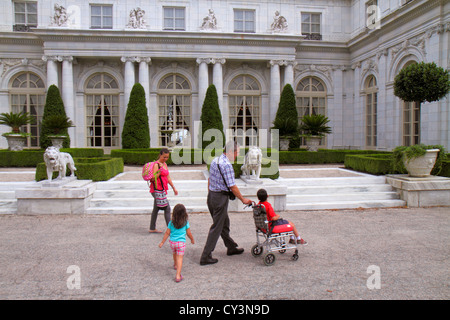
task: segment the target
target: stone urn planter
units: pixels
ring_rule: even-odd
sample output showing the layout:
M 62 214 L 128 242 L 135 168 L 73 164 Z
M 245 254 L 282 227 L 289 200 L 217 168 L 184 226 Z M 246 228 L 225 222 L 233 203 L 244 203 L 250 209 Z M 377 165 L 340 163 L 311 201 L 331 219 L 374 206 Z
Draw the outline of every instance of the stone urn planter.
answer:
M 317 152 L 319 148 L 320 142 L 322 138 L 321 136 L 307 136 L 306 138 L 306 142 L 307 150 L 310 151 Z
M 56 147 L 58 150 L 62 148 L 63 148 L 63 144 L 67 136 L 63 136 L 59 135 L 60 136 L 48 136 L 48 137 L 51 141 L 52 142 L 52 146 Z
M 289 149 L 290 139 L 285 137 L 280 137 L 279 141 L 279 145 L 280 151 L 288 151 Z
M 429 176 L 435 164 L 437 156 L 440 150 L 441 149 L 427 149 L 425 155 L 409 159 L 405 155 L 403 159 L 405 168 L 407 169 L 409 176 L 414 177 L 425 177 Z
M 8 150 L 13 151 L 22 151 L 25 145 L 27 137 L 23 135 L 19 134 L 4 134 L 6 135 L 2 135 L 7 139 L 8 146 Z

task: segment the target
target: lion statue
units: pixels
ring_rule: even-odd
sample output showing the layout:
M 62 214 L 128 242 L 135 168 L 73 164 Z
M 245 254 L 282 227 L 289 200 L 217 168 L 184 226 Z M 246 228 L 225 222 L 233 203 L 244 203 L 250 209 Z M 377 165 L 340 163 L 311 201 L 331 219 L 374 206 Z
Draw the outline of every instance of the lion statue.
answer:
M 49 181 L 53 180 L 52 179 L 53 171 L 58 171 L 59 173 L 57 179 L 61 179 L 66 177 L 66 166 L 69 166 L 71 173 L 71 177 L 74 177 L 74 171 L 77 170 L 74 164 L 73 158 L 69 153 L 61 152 L 55 147 L 52 146 L 47 148 L 44 154 L 44 161 L 46 165 L 47 171 L 47 176 Z
M 244 163 L 244 164 L 241 168 L 243 175 L 245 175 L 249 178 L 252 174 L 254 180 L 255 179 L 258 180 L 260 176 L 261 170 L 262 156 L 262 152 L 260 148 L 254 146 L 249 148 L 249 150 L 245 156 Z

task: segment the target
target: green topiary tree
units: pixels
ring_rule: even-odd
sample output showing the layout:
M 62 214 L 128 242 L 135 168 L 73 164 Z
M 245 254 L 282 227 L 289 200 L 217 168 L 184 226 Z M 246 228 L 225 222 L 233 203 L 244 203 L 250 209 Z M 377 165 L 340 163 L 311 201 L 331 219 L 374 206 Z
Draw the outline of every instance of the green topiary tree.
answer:
M 437 66 L 434 62 L 430 63 L 421 62 L 419 63 L 415 63 L 403 68 L 395 78 L 394 83 L 394 95 L 395 95 L 405 101 L 423 102 L 427 101 L 432 102 L 436 101 L 442 98 L 449 92 L 450 88 L 449 71 Z
M 296 136 L 298 133 L 298 114 L 296 106 L 296 100 L 294 90 L 290 84 L 286 84 L 283 89 L 275 119 L 273 123 L 274 125 L 274 129 L 279 129 L 279 137 Z
M 49 117 L 51 118 L 54 116 L 62 116 L 67 117 L 65 110 L 63 101 L 61 97 L 59 89 L 56 85 L 51 85 L 48 90 L 47 93 L 43 116 L 42 119 L 40 137 L 40 148 L 45 149 L 53 144 L 48 136 L 55 135 L 54 130 L 46 125 L 47 121 L 46 121 Z M 63 148 L 70 148 L 70 139 L 67 127 L 60 131 L 60 135 L 64 135 L 68 137 L 63 142 Z
M 221 112 L 219 107 L 217 91 L 215 85 L 210 85 L 207 90 L 202 108 L 202 111 L 200 119 L 202 123 L 202 133 L 201 137 L 204 137 L 205 132 L 209 129 L 217 129 L 221 132 L 222 136 L 222 141 L 221 145 L 215 145 L 216 148 L 222 148 L 225 141 L 225 137 L 223 131 L 223 125 Z M 202 141 L 205 139 L 201 139 L 202 143 L 202 149 L 204 149 L 209 145 L 216 142 L 214 138 L 212 141 Z
M 122 134 L 122 149 L 150 148 L 150 141 L 149 122 L 146 104 L 145 91 L 141 84 L 136 83 L 133 87 L 131 92 L 124 123 Z

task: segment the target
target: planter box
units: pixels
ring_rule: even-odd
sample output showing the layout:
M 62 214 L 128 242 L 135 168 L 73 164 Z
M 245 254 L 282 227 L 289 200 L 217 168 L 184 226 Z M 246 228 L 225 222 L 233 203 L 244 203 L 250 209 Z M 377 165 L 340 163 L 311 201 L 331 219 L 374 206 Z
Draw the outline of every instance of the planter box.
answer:
M 438 149 L 428 149 L 425 155 L 410 159 L 407 159 L 404 155 L 404 163 L 405 167 L 408 172 L 409 176 L 414 177 L 426 177 L 430 176 L 430 174 L 435 164 L 436 159 L 438 154 L 440 150 Z

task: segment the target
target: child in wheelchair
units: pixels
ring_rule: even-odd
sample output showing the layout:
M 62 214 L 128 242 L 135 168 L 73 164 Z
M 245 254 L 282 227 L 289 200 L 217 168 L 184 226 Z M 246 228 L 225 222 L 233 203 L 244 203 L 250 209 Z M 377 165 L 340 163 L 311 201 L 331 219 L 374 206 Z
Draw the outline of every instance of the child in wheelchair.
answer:
M 295 226 L 291 221 L 285 220 L 275 213 L 273 208 L 271 204 L 267 201 L 268 195 L 266 189 L 259 189 L 257 192 L 257 196 L 260 202 L 258 203 L 264 205 L 267 215 L 267 221 L 269 221 L 269 226 L 272 227 L 287 225 L 291 226 L 294 236 L 291 236 L 289 243 L 295 243 L 305 245 L 307 245 L 307 241 L 301 238 L 300 234 Z

